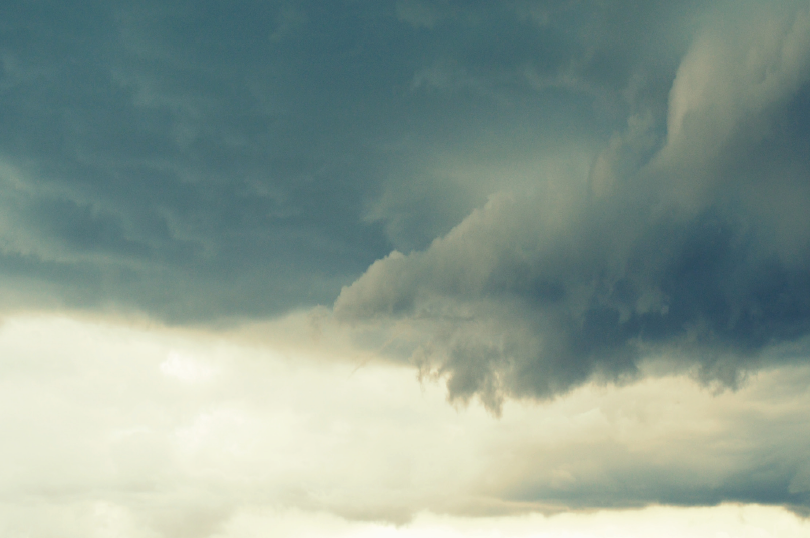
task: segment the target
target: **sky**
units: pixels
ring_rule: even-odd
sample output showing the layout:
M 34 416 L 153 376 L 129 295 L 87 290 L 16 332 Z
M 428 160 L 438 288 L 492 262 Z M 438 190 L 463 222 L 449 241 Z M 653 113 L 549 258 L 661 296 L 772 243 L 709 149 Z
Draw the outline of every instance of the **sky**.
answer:
M 810 89 L 810 1 L 425 0 L 216 0 L 106 1 L 6 0 L 0 8 L 0 428 L 0 531 L 11 538 L 131 538 L 374 537 L 409 538 L 798 537 L 810 534 Z

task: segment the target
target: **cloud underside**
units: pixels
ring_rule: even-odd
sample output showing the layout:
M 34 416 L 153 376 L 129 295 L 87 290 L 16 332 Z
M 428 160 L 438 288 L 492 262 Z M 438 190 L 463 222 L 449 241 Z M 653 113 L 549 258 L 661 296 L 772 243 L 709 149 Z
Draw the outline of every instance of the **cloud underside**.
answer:
M 733 385 L 748 371 L 773 361 L 801 357 L 802 339 L 810 329 L 810 224 L 804 212 L 810 202 L 808 134 L 795 115 L 810 103 L 810 17 L 804 5 L 789 16 L 758 9 L 699 34 L 680 64 L 670 91 L 665 134 L 657 136 L 653 112 L 634 113 L 595 162 L 587 179 L 562 175 L 540 179 L 532 188 L 499 194 L 426 249 L 404 255 L 396 251 L 372 265 L 360 279 L 343 289 L 333 308 L 338 319 L 372 323 L 384 319 L 394 323 L 403 348 L 424 375 L 446 377 L 450 398 L 464 400 L 476 395 L 496 413 L 505 397 L 549 398 L 590 380 L 615 381 L 634 379 L 643 360 L 661 360 L 706 380 Z
M 492 193 L 517 183 L 534 183 L 538 169 L 585 168 L 629 110 L 625 94 L 657 108 L 684 48 L 687 14 L 662 2 L 649 2 L 641 9 L 597 2 L 579 6 L 564 2 L 509 2 L 496 5 L 473 2 L 339 2 L 328 5 L 307 0 L 221 3 L 149 2 L 137 7 L 121 2 L 89 2 L 80 10 L 51 0 L 36 4 L 16 3 L 3 9 L 0 86 L 0 284 L 16 293 L 0 300 L 4 311 L 33 307 L 134 310 L 178 323 L 279 315 L 299 307 L 333 303 L 342 286 L 356 279 L 370 264 L 392 250 L 421 249 L 453 227 Z

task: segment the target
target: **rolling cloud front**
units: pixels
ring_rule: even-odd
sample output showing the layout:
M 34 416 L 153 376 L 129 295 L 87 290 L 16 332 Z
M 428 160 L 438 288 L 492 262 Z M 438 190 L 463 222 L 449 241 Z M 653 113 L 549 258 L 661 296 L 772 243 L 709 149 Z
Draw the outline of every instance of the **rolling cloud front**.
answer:
M 495 409 L 505 396 L 550 397 L 595 377 L 611 381 L 635 376 L 641 359 L 664 352 L 677 362 L 696 365 L 702 378 L 733 384 L 743 372 L 774 359 L 762 352 L 772 346 L 800 341 L 810 327 L 810 268 L 808 264 L 808 136 L 806 125 L 810 55 L 810 19 L 805 5 L 774 14 L 752 6 L 749 13 L 717 20 L 700 30 L 674 75 L 666 116 L 658 119 L 651 108 L 630 114 L 625 130 L 616 132 L 585 178 L 562 174 L 542 179 L 528 188 L 494 196 L 426 249 L 403 255 L 397 251 L 372 265 L 360 279 L 342 291 L 334 307 L 339 318 L 366 320 L 382 316 L 406 320 L 430 334 L 413 355 L 427 371 L 447 376 L 451 398 L 477 395 Z
M 709 506 L 729 522 L 728 502 L 807 515 L 810 505 L 809 415 L 810 372 L 810 4 L 806 0 L 694 2 L 367 0 L 72 2 L 11 0 L 0 6 L 0 364 L 4 427 L 14 440 L 0 443 L 0 531 L 13 536 L 103 536 L 102 527 L 128 537 L 249 537 L 259 533 L 358 536 L 392 523 L 402 536 L 450 536 L 434 529 L 476 519 L 569 513 L 592 525 L 582 511 Z

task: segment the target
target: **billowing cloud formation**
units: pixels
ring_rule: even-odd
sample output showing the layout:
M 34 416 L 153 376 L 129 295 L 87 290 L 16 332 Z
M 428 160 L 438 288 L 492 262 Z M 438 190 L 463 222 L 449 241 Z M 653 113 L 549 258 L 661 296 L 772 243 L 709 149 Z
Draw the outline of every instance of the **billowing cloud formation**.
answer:
M 805 213 L 810 204 L 810 136 L 806 120 L 810 111 L 810 7 L 805 1 L 765 7 L 756 5 L 709 15 L 675 73 L 664 116 L 653 106 L 638 108 L 596 159 L 588 177 L 561 174 L 539 179 L 533 186 L 498 195 L 426 249 L 403 255 L 396 251 L 372 265 L 360 279 L 343 290 L 334 307 L 338 318 L 355 321 L 388 318 L 411 331 L 405 339 L 424 374 L 446 377 L 451 399 L 477 396 L 496 411 L 506 396 L 550 397 L 591 379 L 618 380 L 635 377 L 642 360 L 660 356 L 707 379 L 734 384 L 741 373 L 764 362 L 763 350 L 800 339 L 810 331 L 810 226 Z

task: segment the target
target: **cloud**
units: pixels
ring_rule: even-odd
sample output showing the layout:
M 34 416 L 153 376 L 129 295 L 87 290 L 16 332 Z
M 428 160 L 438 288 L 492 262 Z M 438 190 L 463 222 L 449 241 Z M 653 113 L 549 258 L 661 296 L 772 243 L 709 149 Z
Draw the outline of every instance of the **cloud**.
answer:
M 440 3 L 423 2 L 418 0 L 398 0 L 396 3 L 396 14 L 398 19 L 418 27 L 422 27 L 432 29 L 443 17 L 440 7 L 442 7 Z
M 655 108 L 631 116 L 624 131 L 616 133 L 594 164 L 589 178 L 561 174 L 538 182 L 534 186 L 498 195 L 424 250 L 403 255 L 396 252 L 374 263 L 353 285 L 344 287 L 333 308 L 337 318 L 363 324 L 384 318 L 410 331 L 405 339 L 422 374 L 446 378 L 451 401 L 477 396 L 496 413 L 506 397 L 549 398 L 591 380 L 620 381 L 635 378 L 644 359 L 665 355 L 676 369 L 691 369 L 699 378 L 734 386 L 744 373 L 772 360 L 771 347 L 800 340 L 810 330 L 810 267 L 802 241 L 809 227 L 793 213 L 810 202 L 804 181 L 810 168 L 796 141 L 809 139 L 786 119 L 796 107 L 807 105 L 810 20 L 807 6 L 799 2 L 783 9 L 750 8 L 734 18 L 730 28 L 707 25 L 679 66 L 670 94 L 665 136 L 657 125 Z M 750 166 L 760 160 L 775 166 Z
M 710 394 L 685 376 L 647 376 L 643 381 L 610 390 L 590 383 L 542 407 L 507 401 L 499 420 L 475 406 L 461 413 L 447 405 L 439 384 L 417 382 L 409 369 L 377 361 L 360 368 L 350 361 L 335 362 L 330 341 L 317 343 L 289 336 L 293 327 L 307 333 L 305 317 L 261 324 L 266 331 L 288 335 L 273 337 L 279 348 L 258 345 L 241 332 L 200 333 L 147 325 L 120 325 L 60 317 L 29 316 L 8 318 L 0 330 L 1 422 L 6 433 L 0 443 L 0 529 L 13 534 L 84 536 L 103 532 L 135 537 L 235 537 L 262 530 L 284 530 L 286 520 L 318 522 L 322 534 L 368 528 L 367 523 L 399 525 L 402 532 L 419 532 L 420 519 L 444 517 L 455 524 L 505 525 L 518 513 L 569 514 L 561 519 L 536 519 L 531 532 L 569 531 L 587 519 L 580 510 L 638 508 L 652 505 L 701 506 L 729 502 L 788 507 L 800 513 L 808 508 L 806 445 L 810 431 L 805 416 L 810 375 L 806 365 L 760 371 L 737 391 Z M 618 512 L 615 524 L 629 530 L 639 518 Z
M 345 134 L 343 114 L 355 97 L 332 79 L 329 91 L 315 91 L 343 67 L 334 67 L 324 43 L 352 30 L 343 26 L 331 28 L 331 13 L 307 8 L 311 20 L 295 5 L 248 3 L 221 11 L 215 6 L 145 5 L 135 9 L 115 3 L 90 7 L 76 27 L 63 24 L 77 16 L 58 7 L 9 10 L 6 19 L 13 28 L 43 28 L 43 34 L 8 31 L 3 50 L 4 125 L 0 132 L 5 227 L 0 231 L 6 260 L 0 265 L 0 274 L 15 275 L 14 259 L 21 258 L 34 269 L 25 275 L 31 286 L 50 285 L 54 302 L 75 306 L 146 311 L 155 316 L 186 322 L 233 316 L 277 314 L 299 306 L 331 302 L 343 282 L 391 247 L 378 225 L 361 220 L 362 192 L 374 179 L 367 167 L 375 160 L 356 137 L 371 125 L 363 120 L 349 137 L 335 137 L 336 130 Z M 326 30 L 326 35 L 299 30 L 305 23 Z M 295 52 L 302 39 L 317 52 Z M 73 273 L 90 273 L 93 285 L 73 277 Z M 374 89 L 370 87 L 363 102 L 372 108 Z M 321 65 L 312 72 L 301 72 L 300 65 Z
M 19 303 L 43 304 L 31 290 L 47 288 L 50 303 L 70 307 L 138 311 L 179 323 L 263 317 L 334 301 L 342 286 L 356 279 L 369 264 L 392 250 L 424 249 L 493 193 L 526 182 L 531 166 L 555 160 L 581 168 L 625 120 L 628 86 L 637 100 L 654 100 L 674 72 L 682 43 L 672 37 L 689 34 L 684 13 L 658 1 L 631 11 L 619 4 L 554 2 L 457 3 L 427 2 L 346 2 L 330 5 L 300 1 L 192 5 L 179 2 L 146 3 L 135 8 L 116 1 L 72 11 L 56 2 L 7 9 L 0 84 L 4 122 L 0 130 L 0 189 L 4 195 L 0 279 L 19 290 Z M 647 27 L 658 37 L 648 55 L 637 53 L 651 42 Z M 479 170 L 474 182 L 463 170 Z
M 810 15 L 805 4 L 793 2 L 773 9 L 749 8 L 744 17 L 739 14 L 725 18 L 725 22 L 699 36 L 680 65 L 670 93 L 666 144 L 657 158 L 661 167 L 684 168 L 676 171 L 685 177 L 690 170 L 696 177 L 691 181 L 683 177 L 680 182 L 691 189 L 710 188 L 722 180 L 734 181 L 713 169 L 729 145 L 751 145 L 776 133 L 769 132 L 780 111 L 808 83 L 807 67 L 810 62 Z
M 624 517 L 628 508 L 639 518 L 700 512 L 657 507 L 718 505 L 724 523 L 754 514 L 769 522 L 808 512 L 807 350 L 810 339 L 810 129 L 810 7 L 807 2 L 677 2 L 388 0 L 203 2 L 89 3 L 82 7 L 46 0 L 5 7 L 0 25 L 0 335 L 0 534 L 43 536 L 217 537 L 319 533 L 410 535 L 510 520 L 522 535 Z M 43 310 L 130 320 L 119 325 L 40 315 Z M 208 332 L 177 327 L 208 323 Z M 457 409 L 477 397 L 485 406 Z

